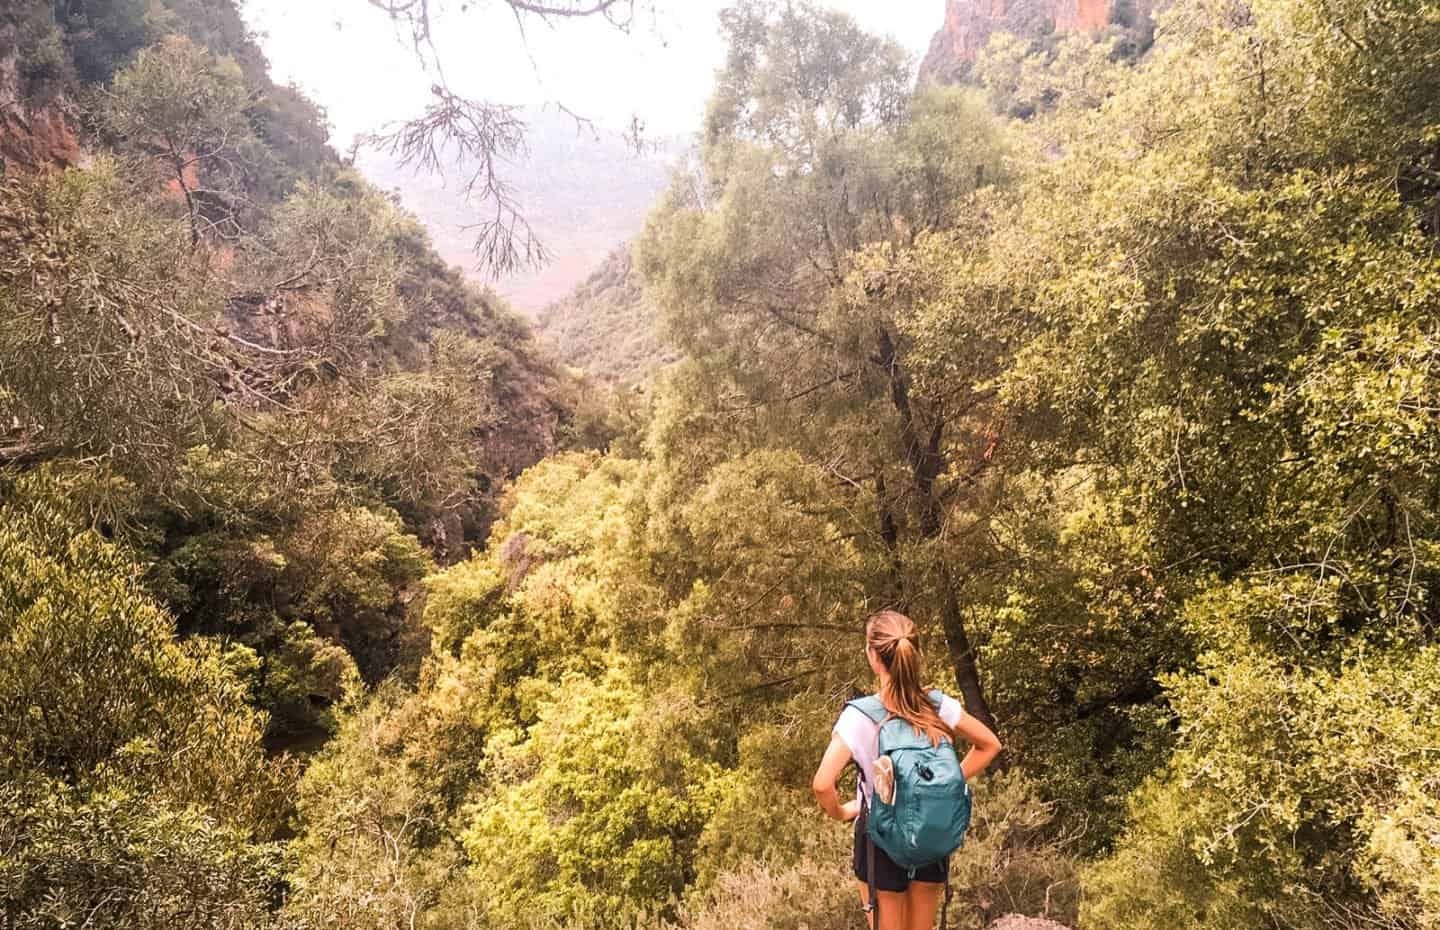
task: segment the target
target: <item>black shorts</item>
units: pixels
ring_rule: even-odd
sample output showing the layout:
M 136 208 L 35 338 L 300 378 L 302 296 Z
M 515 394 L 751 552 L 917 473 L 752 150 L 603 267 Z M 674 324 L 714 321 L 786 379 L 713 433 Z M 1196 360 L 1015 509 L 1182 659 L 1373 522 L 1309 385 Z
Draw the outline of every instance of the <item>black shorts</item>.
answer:
M 948 878 L 948 859 L 916 869 L 912 878 L 908 870 L 896 864 L 879 846 L 874 846 L 875 885 L 879 891 L 896 892 L 906 892 L 911 881 L 943 884 Z M 868 882 L 867 861 L 868 840 L 865 830 L 865 818 L 863 814 L 854 821 L 854 840 L 852 862 L 854 874 L 860 882 Z

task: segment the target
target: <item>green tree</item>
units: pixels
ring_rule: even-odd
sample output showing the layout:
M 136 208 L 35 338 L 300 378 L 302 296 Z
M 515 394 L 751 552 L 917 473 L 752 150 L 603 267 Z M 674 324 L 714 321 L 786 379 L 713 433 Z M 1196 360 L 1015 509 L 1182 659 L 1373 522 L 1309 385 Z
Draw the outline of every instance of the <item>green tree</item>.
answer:
M 147 45 L 153 36 L 154 29 L 150 16 L 152 6 L 144 0 L 63 0 L 53 4 L 55 18 L 65 30 L 77 76 L 86 83 L 106 83 L 120 69 L 137 50 Z
M 307 926 L 369 928 L 434 927 L 437 905 L 460 884 L 464 865 L 453 838 L 447 835 L 443 808 L 437 808 L 434 783 L 416 755 L 416 743 L 441 751 L 426 724 L 426 703 L 390 682 L 378 688 L 364 708 L 347 719 L 336 738 L 312 763 L 302 781 L 297 806 L 304 829 L 296 843 L 297 863 L 290 879 L 293 891 L 287 904 L 287 916 Z M 477 759 L 456 753 L 448 761 L 473 772 Z M 474 922 L 461 919 L 447 926 L 474 926 Z
M 597 679 L 563 678 L 545 698 L 535 725 L 511 745 L 492 746 L 487 755 L 487 770 L 495 789 L 495 799 L 476 805 L 463 836 L 474 880 L 487 889 L 486 909 L 491 919 L 508 923 L 577 916 L 603 926 L 623 925 L 633 914 L 662 905 L 686 887 L 697 841 L 723 782 L 725 772 L 707 758 L 706 722 L 700 708 L 668 695 L 648 696 L 619 671 Z
M 264 720 L 245 704 L 245 688 L 233 671 L 233 656 L 213 643 L 176 643 L 170 618 L 143 593 L 136 569 L 122 552 L 92 531 L 78 529 L 53 501 L 54 486 L 30 479 L 0 509 L 0 745 L 4 746 L 0 826 L 8 850 L 0 863 L 0 885 L 10 918 L 25 927 L 61 927 L 80 913 L 115 927 L 152 927 L 155 920 L 229 916 L 233 924 L 267 921 L 279 880 L 279 849 L 270 842 L 283 819 L 287 767 L 267 759 L 260 744 Z
M 214 348 L 222 306 L 208 269 L 189 255 L 183 226 L 140 210 L 126 195 L 114 163 L 103 161 L 87 171 L 48 177 L 7 179 L 0 189 L 0 233 L 7 245 L 0 260 L 0 413 L 6 433 L 4 460 L 14 462 L 61 455 L 108 464 L 136 476 L 162 482 L 185 447 L 214 440 L 224 431 L 217 412 L 222 354 Z
M 1414 781 L 1429 716 L 1395 709 L 1399 694 L 1427 695 L 1433 631 L 1435 457 L 1434 388 L 1435 251 L 1428 195 L 1408 181 L 1429 155 L 1436 110 L 1391 75 L 1426 81 L 1434 62 L 1418 49 L 1440 24 L 1434 4 L 1399 4 L 1377 11 L 1292 0 L 1236 5 L 1199 1 L 1174 5 L 1143 67 L 1123 74 L 1103 107 L 1043 117 L 1035 135 L 1065 143 L 1030 166 L 981 247 L 948 263 L 959 288 L 984 291 L 992 309 L 1029 314 L 1030 324 L 995 384 L 1027 473 L 1010 500 L 1024 532 L 1014 573 L 986 603 L 1000 700 L 1037 706 L 1012 743 L 1051 770 L 1055 794 L 1144 780 L 1111 856 L 1093 871 L 1082 921 L 1100 926 L 1351 926 L 1367 920 L 1427 927 L 1426 863 L 1410 838 L 1427 823 L 1434 790 Z M 940 366 L 953 359 L 974 323 L 965 303 L 929 303 L 908 321 L 920 357 Z M 1087 720 L 1098 709 L 1113 725 L 1088 731 Z M 1173 715 L 1173 747 L 1160 713 Z
M 119 73 L 102 97 L 95 113 L 103 132 L 111 136 L 117 149 L 142 161 L 183 200 L 189 225 L 191 247 L 198 247 L 203 235 L 233 240 L 239 233 L 242 190 L 238 180 L 243 170 L 235 158 L 252 133 L 247 111 L 251 99 L 242 74 L 234 62 L 222 62 L 183 38 L 173 36 L 140 54 L 134 63 Z
M 992 721 L 960 602 L 961 578 L 939 546 L 984 498 L 998 439 L 988 406 L 995 356 L 976 347 L 975 362 L 945 381 L 921 382 L 899 319 L 915 301 L 951 298 L 928 294 L 929 278 L 917 270 L 927 253 L 960 246 L 927 241 L 926 233 L 958 224 L 979 188 L 1003 179 L 1004 136 L 981 100 L 961 91 L 934 91 L 908 107 L 908 72 L 899 47 L 863 34 L 847 16 L 805 5 L 778 8 L 745 2 L 722 17 L 731 48 L 708 113 L 699 169 L 679 182 L 653 215 L 639 249 L 640 262 L 675 339 L 719 389 L 684 401 L 734 412 L 733 420 L 766 418 L 756 443 L 792 447 L 854 492 L 873 523 L 851 528 L 882 548 L 893 568 L 887 581 L 870 592 L 874 600 L 909 603 L 938 617 L 956 679 L 971 712 Z

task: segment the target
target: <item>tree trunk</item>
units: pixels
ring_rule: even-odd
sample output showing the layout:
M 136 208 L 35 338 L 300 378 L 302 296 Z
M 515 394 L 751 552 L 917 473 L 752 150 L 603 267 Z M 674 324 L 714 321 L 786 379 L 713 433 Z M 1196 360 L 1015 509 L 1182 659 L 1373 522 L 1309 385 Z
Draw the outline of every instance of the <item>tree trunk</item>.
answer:
M 963 623 L 956 586 L 947 565 L 942 563 L 939 568 L 942 591 L 941 619 L 950 658 L 964 702 L 965 709 L 992 730 L 998 733 L 996 721 L 985 697 L 979 674 L 975 652 Z
M 899 536 L 898 526 L 887 493 L 887 488 L 883 473 L 877 472 L 875 480 L 875 491 L 881 526 L 881 536 L 890 559 L 890 595 L 897 603 L 903 599 L 905 591 L 903 565 L 900 557 L 898 540 Z
M 58 457 L 62 450 L 60 446 L 53 444 L 33 444 L 20 442 L 14 444 L 0 446 L 0 467 L 27 466 L 43 462 Z
M 198 247 L 200 239 L 199 210 L 191 190 L 185 177 L 186 162 L 180 154 L 172 154 L 173 170 L 185 201 L 189 220 L 191 239 L 191 250 L 193 251 Z
M 892 403 L 900 419 L 902 443 L 919 513 L 918 527 L 921 538 L 926 541 L 938 540 L 943 526 L 942 506 L 935 490 L 935 483 L 945 464 L 941 450 L 944 422 L 939 417 L 924 438 L 920 434 L 909 392 L 909 379 L 898 359 L 892 335 L 882 326 L 879 332 L 879 357 L 888 374 Z M 940 558 L 935 575 L 941 606 L 940 617 L 950 659 L 966 710 L 995 731 L 996 725 L 980 680 L 975 652 L 963 622 L 957 585 L 948 565 Z

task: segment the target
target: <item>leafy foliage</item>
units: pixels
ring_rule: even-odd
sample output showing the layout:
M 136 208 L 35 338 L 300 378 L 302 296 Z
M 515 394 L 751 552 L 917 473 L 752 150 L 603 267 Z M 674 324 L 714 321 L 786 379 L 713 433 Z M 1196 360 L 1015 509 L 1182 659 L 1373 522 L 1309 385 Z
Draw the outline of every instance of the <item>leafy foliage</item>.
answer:
M 647 699 L 618 672 L 594 681 L 563 678 L 521 743 L 490 748 L 488 765 L 498 786 L 498 797 L 475 812 L 463 837 L 475 880 L 489 890 L 492 919 L 514 920 L 541 915 L 566 916 L 587 911 L 608 923 L 621 914 L 638 911 L 679 894 L 688 882 L 686 865 L 721 784 L 722 772 L 707 760 L 704 716 L 688 703 Z
M 18 794 L 8 787 L 0 790 L 0 836 L 13 853 L 0 862 L 0 887 L 12 925 L 24 928 L 65 927 L 87 919 L 117 928 L 148 928 L 158 924 L 203 925 L 240 928 L 273 926 L 274 901 L 283 893 L 284 861 L 280 844 L 253 844 L 244 831 L 228 827 L 193 809 L 173 809 L 142 795 L 110 791 L 84 801 L 64 787 L 54 787 L 40 798 Z
M 897 253 L 945 227 L 979 188 L 1004 176 L 999 125 L 971 94 L 936 90 L 907 108 L 904 60 L 897 46 L 865 36 L 847 17 L 813 7 L 740 4 L 722 20 L 733 47 L 707 118 L 705 141 L 695 172 L 680 179 L 653 215 L 638 250 L 639 263 L 661 306 L 667 330 L 708 376 L 673 382 L 698 389 L 680 403 L 714 412 L 715 423 L 745 424 L 755 448 L 777 445 L 795 450 L 847 492 L 850 534 L 866 541 L 872 560 L 889 566 L 888 577 L 868 589 L 878 603 L 898 600 L 938 618 L 956 680 L 977 715 L 990 717 L 952 576 L 938 552 L 945 498 L 963 491 L 968 501 L 982 497 L 993 451 L 987 392 L 977 382 L 919 385 L 896 317 L 920 282 L 892 267 L 909 261 Z
M 8 848 L 0 872 L 8 914 L 23 926 L 58 926 L 84 912 L 117 926 L 144 927 L 165 916 L 230 914 L 235 922 L 265 918 L 280 878 L 279 850 L 269 843 L 281 820 L 287 769 L 266 759 L 260 744 L 264 720 L 249 707 L 231 655 L 216 644 L 177 643 L 170 618 L 145 595 L 127 556 L 93 532 L 76 528 L 53 501 L 44 482 L 33 482 L 0 510 L 0 699 L 0 741 L 5 745 L 2 831 Z
M 94 910 L 122 927 L 157 920 L 358 927 L 855 925 L 843 829 L 817 825 L 804 791 L 840 701 L 868 683 L 857 620 L 877 604 L 904 605 L 924 623 L 931 672 L 1006 734 L 1010 769 L 979 784 L 977 825 L 953 865 L 961 925 L 979 927 L 1012 908 L 1104 928 L 1436 928 L 1440 669 L 1434 589 L 1440 577 L 1436 64 L 1440 11 L 1433 1 L 1176 0 L 1138 61 L 1116 37 L 995 37 L 967 87 L 910 92 L 903 56 L 842 17 L 805 4 L 741 3 L 724 16 L 729 51 L 698 152 L 654 212 L 635 262 L 681 360 L 658 376 L 607 452 L 556 452 L 569 421 L 560 379 L 505 310 L 440 267 L 415 224 L 348 172 L 274 151 L 296 173 L 232 247 L 110 159 L 84 172 L 5 182 L 0 388 L 8 474 L 0 545 L 0 734 L 6 746 L 0 887 L 35 927 Z M 255 90 L 254 59 L 226 16 L 195 11 L 187 30 L 209 53 L 170 42 L 117 72 L 121 91 L 166 54 L 214 86 Z M 317 747 L 295 793 L 289 858 L 274 843 L 288 767 L 263 753 Z M 234 97 L 240 156 L 266 141 L 256 99 Z
M 182 448 L 207 441 L 218 428 L 213 409 L 218 392 L 209 365 L 195 363 L 195 355 L 208 362 L 207 327 L 219 317 L 221 306 L 206 270 L 188 259 L 184 236 L 172 221 L 124 207 L 114 166 L 102 164 L 92 171 L 69 173 L 57 179 L 8 179 L 0 191 L 0 227 L 9 246 L 0 269 L 0 349 L 7 363 L 0 381 L 0 409 L 15 435 L 9 458 L 51 449 L 78 457 L 121 459 L 133 473 L 168 470 Z

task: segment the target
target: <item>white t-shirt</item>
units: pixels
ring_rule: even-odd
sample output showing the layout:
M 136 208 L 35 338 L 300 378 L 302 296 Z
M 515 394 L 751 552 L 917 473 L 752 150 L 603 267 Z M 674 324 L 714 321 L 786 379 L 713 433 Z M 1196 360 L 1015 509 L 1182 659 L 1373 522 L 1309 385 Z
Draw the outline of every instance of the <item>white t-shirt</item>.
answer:
M 879 726 L 857 708 L 846 705 L 832 731 L 841 738 L 864 774 L 863 783 L 857 785 L 857 800 L 862 789 L 867 793 L 873 782 Z M 959 701 L 947 695 L 942 695 L 938 713 L 943 722 L 952 728 L 958 725 L 963 716 L 963 708 Z

